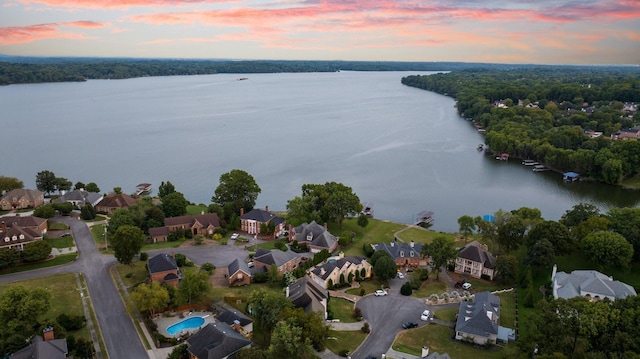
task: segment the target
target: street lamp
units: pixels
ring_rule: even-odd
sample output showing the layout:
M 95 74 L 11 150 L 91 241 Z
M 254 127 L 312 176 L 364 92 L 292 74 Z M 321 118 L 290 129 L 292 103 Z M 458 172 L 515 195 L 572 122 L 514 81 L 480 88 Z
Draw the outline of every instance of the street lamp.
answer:
M 104 233 L 105 243 L 105 247 L 106 251 L 108 251 L 108 247 L 107 234 L 107 227 L 105 223 L 104 228 Z

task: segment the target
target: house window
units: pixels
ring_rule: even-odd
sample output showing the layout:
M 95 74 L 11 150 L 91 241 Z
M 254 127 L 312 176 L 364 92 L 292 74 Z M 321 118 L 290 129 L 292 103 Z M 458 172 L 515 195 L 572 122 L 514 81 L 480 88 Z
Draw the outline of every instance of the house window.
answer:
M 410 253 L 410 257 L 414 257 L 414 253 L 412 250 Z
M 5 242 L 9 242 L 10 240 L 10 238 L 9 237 L 5 237 L 4 240 Z
M 22 233 L 19 237 L 20 240 L 24 240 L 25 238 L 25 237 Z
M 17 241 L 17 236 L 13 235 L 15 236 L 12 236 L 12 241 Z
M 404 257 L 404 253 L 402 250 L 400 253 L 400 257 Z

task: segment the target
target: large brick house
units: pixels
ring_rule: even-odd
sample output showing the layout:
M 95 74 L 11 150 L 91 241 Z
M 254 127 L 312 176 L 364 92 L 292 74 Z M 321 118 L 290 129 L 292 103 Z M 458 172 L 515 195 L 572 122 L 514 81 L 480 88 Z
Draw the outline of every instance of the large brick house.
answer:
M 375 250 L 382 250 L 388 252 L 398 267 L 409 267 L 416 268 L 422 264 L 426 264 L 421 254 L 422 244 L 411 241 L 410 243 L 400 242 L 393 240 L 388 245 L 384 243 L 372 245 Z
M 9 227 L 2 217 L 0 224 L 0 248 L 13 248 L 22 251 L 27 244 L 38 241 L 43 239 L 43 232 L 36 228 L 30 227 L 23 227 L 14 222 L 13 221 Z M 13 216 L 8 218 L 14 218 Z
M 208 214 L 192 215 L 187 215 L 175 217 L 169 217 L 164 219 L 164 226 L 151 228 L 148 230 L 153 243 L 166 241 L 169 233 L 179 229 L 190 231 L 194 235 L 201 235 L 210 236 L 214 234 L 216 230 L 220 228 L 220 223 L 218 215 L 215 213 Z
M 0 197 L 0 210 L 9 210 L 30 208 L 34 208 L 44 204 L 44 195 L 41 191 L 30 189 L 13 189 Z
M 121 194 L 111 193 L 100 200 L 95 206 L 95 211 L 101 213 L 110 214 L 117 209 L 126 208 L 132 205 L 137 202 L 140 198 L 135 198 L 130 196 L 126 194 Z
M 314 220 L 310 223 L 304 223 L 296 227 L 291 226 L 289 230 L 289 237 L 290 241 L 296 240 L 300 246 L 307 246 L 310 253 L 317 253 L 324 249 L 331 253 L 337 249 L 338 245 L 338 239 L 328 231 L 326 227 L 318 224 Z
M 48 223 L 47 219 L 33 216 L 23 216 L 17 215 L 15 216 L 8 216 L 0 218 L 0 222 L 4 222 L 8 228 L 13 227 L 11 226 L 16 225 L 22 228 L 28 228 L 39 231 L 42 234 L 46 234 L 48 227 Z
M 318 265 L 309 271 L 309 275 L 313 280 L 317 284 L 324 288 L 329 288 L 333 285 L 339 284 L 341 275 L 344 279 L 348 283 L 350 275 L 352 281 L 358 278 L 366 279 L 372 277 L 372 265 L 363 257 L 357 257 L 353 256 L 343 257 L 344 253 L 340 252 L 341 257 L 337 260 L 324 263 Z
M 247 263 L 236 258 L 236 259 L 229 264 L 227 268 L 228 272 L 227 277 L 229 286 L 239 286 L 246 285 L 250 284 L 252 275 Z
M 292 271 L 294 269 L 298 266 L 300 259 L 293 251 L 287 250 L 286 252 L 279 250 L 267 250 L 262 248 L 258 248 L 253 259 L 255 270 L 259 269 L 266 271 L 273 265 L 275 264 L 281 274 Z
M 240 215 L 241 227 L 241 231 L 251 235 L 259 235 L 261 231 L 261 225 L 266 225 L 273 224 L 274 228 L 274 231 L 270 238 L 275 238 L 278 233 L 282 233 L 284 230 L 285 219 L 275 215 L 269 211 L 268 205 L 264 210 L 256 208 L 244 214 L 244 209 L 241 209 Z
M 493 280 L 495 264 L 495 258 L 492 254 L 488 252 L 487 246 L 475 241 L 473 241 L 461 249 L 456 259 L 454 272 L 469 275 L 476 278 L 481 278 Z
M 150 275 L 151 281 L 156 281 L 162 283 L 166 283 L 175 287 L 177 287 L 182 276 L 180 271 L 173 256 L 165 253 L 161 253 L 149 259 L 147 266 Z

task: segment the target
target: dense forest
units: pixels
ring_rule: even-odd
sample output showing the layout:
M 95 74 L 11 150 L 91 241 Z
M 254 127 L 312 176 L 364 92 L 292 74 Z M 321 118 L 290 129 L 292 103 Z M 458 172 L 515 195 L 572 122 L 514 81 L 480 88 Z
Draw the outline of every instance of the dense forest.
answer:
M 486 132 L 485 142 L 494 153 L 505 153 L 518 158 L 535 160 L 557 171 L 575 171 L 585 178 L 615 184 L 626 178 L 636 175 L 640 169 L 640 143 L 637 139 L 640 134 L 638 104 L 640 100 L 640 67 L 556 66 L 535 66 L 510 69 L 506 68 L 466 69 L 427 76 L 409 76 L 402 79 L 403 84 L 455 97 L 459 114 Z

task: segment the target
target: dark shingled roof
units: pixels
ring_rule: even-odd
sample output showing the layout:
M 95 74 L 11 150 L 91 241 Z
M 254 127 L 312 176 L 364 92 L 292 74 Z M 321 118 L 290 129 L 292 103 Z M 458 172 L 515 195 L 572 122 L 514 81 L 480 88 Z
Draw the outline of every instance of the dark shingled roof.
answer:
M 481 292 L 476 294 L 473 302 L 462 301 L 460 304 L 455 330 L 465 333 L 487 337 L 491 334 L 498 334 L 498 323 L 500 304 L 500 299 L 489 292 Z M 493 320 L 488 317 L 491 315 Z
M 32 202 L 40 197 L 44 195 L 42 191 L 31 189 L 27 189 L 21 188 L 19 189 L 14 189 L 8 192 L 4 195 L 0 197 L 0 200 L 5 199 L 11 202 L 15 198 L 19 199 L 24 197 L 26 199 L 30 202 Z
M 13 216 L 2 217 L 1 220 L 5 222 L 8 228 L 15 224 L 21 227 L 39 227 L 42 223 L 47 221 L 46 219 L 38 217 L 32 216 L 21 216 L 17 215 Z
M 480 263 L 482 263 L 485 268 L 493 269 L 495 264 L 495 258 L 492 254 L 485 250 L 483 245 L 476 241 L 473 241 L 465 246 L 463 249 L 461 249 L 458 256 L 461 258 L 466 259 Z
M 282 223 L 284 219 L 262 209 L 255 208 L 247 213 L 239 217 L 242 219 L 253 220 L 264 223 L 268 223 L 269 221 L 273 220 L 275 225 Z
M 162 236 L 166 236 L 169 234 L 169 230 L 168 227 L 155 227 L 153 228 L 149 228 L 149 235 L 152 237 Z
M 325 311 L 325 307 L 320 303 L 328 298 L 328 292 L 316 283 L 307 275 L 299 279 L 288 287 L 288 297 L 295 307 L 303 308 L 305 312 L 318 311 Z
M 268 266 L 275 264 L 279 267 L 286 263 L 290 261 L 298 258 L 296 254 L 292 251 L 288 250 L 284 252 L 280 250 L 271 250 L 273 251 L 259 249 L 254 256 L 254 261 L 263 263 Z
M 237 273 L 237 272 L 241 271 L 248 275 L 249 276 L 251 276 L 251 272 L 246 262 L 242 261 L 240 261 L 237 257 L 235 260 L 231 262 L 228 266 L 228 276 L 230 277 Z
M 388 252 L 394 260 L 398 258 L 422 258 L 420 253 L 422 248 L 422 243 L 414 243 L 412 248 L 411 243 L 399 242 L 395 242 L 395 241 L 387 245 L 386 243 L 376 244 L 373 247 L 377 250 L 383 250 Z
M 178 269 L 175 259 L 170 255 L 165 253 L 161 253 L 149 259 L 148 263 L 147 265 L 150 273 L 155 273 Z
M 35 336 L 28 346 L 14 353 L 10 358 L 13 359 L 58 359 L 67 358 L 68 348 L 66 339 L 55 339 L 46 341 L 45 342 L 41 336 Z
M 216 318 L 220 321 L 226 323 L 230 325 L 234 324 L 235 321 L 238 321 L 243 327 L 253 322 L 252 320 L 240 312 L 222 309 Z
M 348 262 L 358 265 L 364 261 L 364 257 L 348 256 L 349 257 L 344 257 L 332 262 L 327 262 L 321 265 L 316 266 L 315 268 L 310 271 L 316 275 L 326 281 L 327 278 L 336 267 L 341 268 Z M 324 275 L 322 273 L 324 269 Z
M 333 247 L 337 241 L 337 238 L 330 233 L 324 226 L 320 225 L 314 221 L 308 224 L 304 223 L 295 228 L 295 239 L 300 243 L 306 243 L 315 246 L 329 249 Z M 311 241 L 308 239 L 311 238 Z
M 96 204 L 96 208 L 97 207 L 122 208 L 127 207 L 138 201 L 134 198 L 126 194 L 111 194 L 104 197 L 100 202 Z
M 252 343 L 252 342 L 231 328 L 229 324 L 221 322 L 219 323 L 209 323 L 197 332 L 189 337 L 186 341 L 188 345 L 188 351 L 198 359 L 217 359 L 224 358 L 233 354 Z

